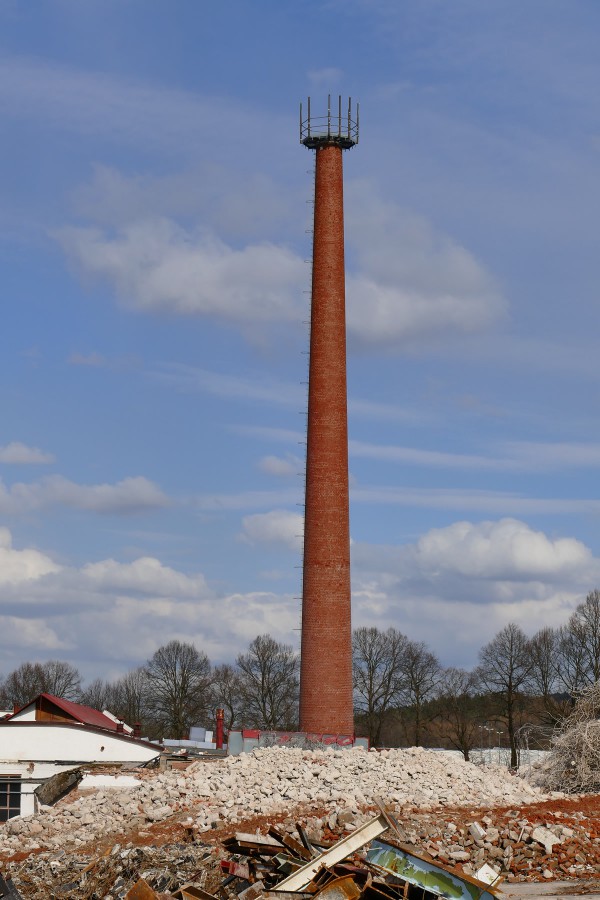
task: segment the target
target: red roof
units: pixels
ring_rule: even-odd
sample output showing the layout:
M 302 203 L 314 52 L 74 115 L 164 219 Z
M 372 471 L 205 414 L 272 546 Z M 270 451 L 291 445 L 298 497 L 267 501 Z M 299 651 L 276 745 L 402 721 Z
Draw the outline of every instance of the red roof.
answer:
M 42 698 L 54 705 L 78 722 L 92 726 L 115 732 L 117 731 L 117 723 L 101 712 L 93 708 L 46 693 L 42 693 L 13 714 L 14 715 L 35 703 Z

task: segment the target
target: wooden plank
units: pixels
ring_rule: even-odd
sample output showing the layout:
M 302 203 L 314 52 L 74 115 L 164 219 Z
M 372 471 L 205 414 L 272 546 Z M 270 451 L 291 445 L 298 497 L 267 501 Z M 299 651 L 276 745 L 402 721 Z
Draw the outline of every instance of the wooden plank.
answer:
M 282 890 L 300 890 L 308 884 L 322 866 L 332 866 L 349 856 L 369 842 L 386 831 L 389 826 L 385 816 L 380 814 L 352 832 L 346 837 L 337 842 L 328 850 L 279 883 L 278 888 Z
M 304 845 L 287 834 L 281 833 L 274 827 L 270 827 L 268 833 L 270 836 L 285 846 L 297 856 L 306 861 L 310 861 L 313 857 L 314 854 L 309 851 Z

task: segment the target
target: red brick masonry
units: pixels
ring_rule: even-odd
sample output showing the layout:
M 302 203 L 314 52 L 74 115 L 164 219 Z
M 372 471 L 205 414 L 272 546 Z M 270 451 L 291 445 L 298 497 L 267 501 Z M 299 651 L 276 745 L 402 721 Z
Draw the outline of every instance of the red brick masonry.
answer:
M 307 452 L 302 620 L 302 644 L 300 698 L 300 730 L 312 732 L 353 733 L 349 519 L 345 299 L 342 148 L 331 144 L 316 148 L 316 165 Z

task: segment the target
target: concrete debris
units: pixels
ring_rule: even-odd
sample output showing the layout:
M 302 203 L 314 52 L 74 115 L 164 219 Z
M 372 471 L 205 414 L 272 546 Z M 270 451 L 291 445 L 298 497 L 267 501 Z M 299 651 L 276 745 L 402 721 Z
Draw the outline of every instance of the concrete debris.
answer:
M 100 898 L 104 900 L 144 900 L 148 898 L 177 896 L 184 897 L 212 897 L 211 890 L 220 884 L 222 876 L 219 866 L 219 853 L 217 848 L 197 843 L 170 845 L 162 848 L 146 847 L 123 847 L 118 844 L 98 856 L 49 852 L 33 855 L 26 861 L 9 864 L 13 880 L 20 893 L 6 894 L 7 898 L 22 898 L 26 900 L 90 900 Z M 192 887 L 200 893 L 190 893 Z M 0 889 L 0 898 L 4 899 Z
M 357 859 L 347 860 L 355 847 L 365 862 L 361 835 L 369 837 L 368 828 L 350 830 L 340 825 L 335 833 L 329 828 L 330 815 L 304 817 L 302 825 L 287 817 L 278 826 L 263 824 L 264 833 L 253 834 L 246 829 L 210 846 L 190 837 L 190 843 L 172 843 L 161 848 L 121 846 L 117 844 L 103 853 L 90 851 L 74 854 L 53 851 L 30 855 L 28 859 L 6 863 L 5 875 L 10 874 L 19 893 L 8 897 L 38 900 L 45 898 L 98 898 L 122 900 L 142 878 L 157 897 L 192 897 L 211 900 L 313 900 L 313 886 L 321 886 L 323 857 L 338 846 L 339 862 L 327 868 L 337 879 L 351 875 L 364 895 L 364 874 L 357 873 Z M 390 831 L 385 832 L 385 844 L 402 848 L 403 853 L 436 864 L 436 871 L 451 871 L 466 885 L 474 878 L 486 886 L 497 883 L 500 876 L 506 883 L 597 878 L 600 871 L 600 822 L 598 816 L 550 812 L 543 803 L 529 821 L 520 810 L 500 810 L 487 816 L 486 841 L 475 840 L 471 834 L 472 810 L 455 811 L 442 817 L 437 812 L 412 810 Z M 309 885 L 300 877 L 300 887 L 290 891 L 289 878 L 306 866 L 305 853 L 319 863 Z M 533 834 L 540 828 L 560 838 L 551 856 Z M 353 900 L 345 886 L 332 882 L 327 886 L 332 895 L 319 900 Z M 375 884 L 364 900 L 397 900 L 387 887 Z M 366 820 L 380 832 L 381 818 Z M 451 855 L 463 852 L 462 861 Z M 487 840 L 491 831 L 494 843 Z
M 136 788 L 73 793 L 36 816 L 12 819 L 0 826 L 0 856 L 5 878 L 12 877 L 17 897 L 123 900 L 134 888 L 148 896 L 233 900 L 319 900 L 398 900 L 393 883 L 366 858 L 366 845 L 386 834 L 385 845 L 400 851 L 404 876 L 407 872 L 406 858 L 420 859 L 437 873 L 451 871 L 463 885 L 475 880 L 488 892 L 499 875 L 507 882 L 593 877 L 600 872 L 600 822 L 597 815 L 551 813 L 552 803 L 565 809 L 572 800 L 556 793 L 551 799 L 501 768 L 479 768 L 449 754 L 415 749 L 376 753 L 359 750 L 313 751 L 272 748 L 244 756 L 191 765 L 186 771 L 145 772 Z M 382 794 L 396 821 L 382 811 L 373 819 L 377 796 Z M 157 841 L 165 841 L 163 847 L 136 846 Z
M 191 826 L 199 835 L 225 823 L 237 824 L 253 815 L 268 815 L 304 805 L 330 809 L 332 829 L 345 817 L 348 824 L 361 824 L 361 811 L 383 792 L 387 802 L 398 810 L 405 807 L 521 805 L 541 800 L 546 796 L 500 766 L 478 767 L 455 755 L 416 748 L 376 752 L 359 749 L 311 751 L 296 749 L 269 748 L 256 750 L 251 754 L 191 764 L 185 771 L 145 772 L 138 787 L 115 792 L 105 788 L 85 796 L 76 791 L 53 808 L 43 808 L 36 816 L 12 819 L 0 827 L 4 852 L 77 847 L 110 836 L 116 839 L 126 831 L 188 813 Z

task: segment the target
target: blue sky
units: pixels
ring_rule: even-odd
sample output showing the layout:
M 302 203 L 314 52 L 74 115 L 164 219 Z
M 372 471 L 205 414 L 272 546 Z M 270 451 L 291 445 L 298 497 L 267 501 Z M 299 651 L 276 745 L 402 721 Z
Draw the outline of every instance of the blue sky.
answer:
M 298 144 L 298 103 L 309 95 L 324 108 L 328 92 L 361 101 L 361 144 L 345 156 L 349 411 L 354 623 L 396 628 L 430 645 L 445 665 L 473 666 L 479 648 L 510 620 L 531 634 L 544 625 L 559 626 L 600 579 L 599 419 L 597 210 L 600 206 L 600 110 L 597 99 L 600 10 L 591 0 L 461 1 L 355 0 L 293 3 L 112 0 L 5 0 L 0 6 L 0 259 L 3 297 L 0 345 L 0 674 L 27 659 L 68 658 L 89 678 L 118 676 L 171 638 L 195 641 L 216 662 L 230 660 L 259 632 L 298 645 L 303 452 L 310 244 L 311 154 Z

